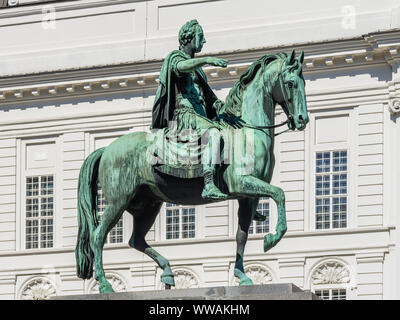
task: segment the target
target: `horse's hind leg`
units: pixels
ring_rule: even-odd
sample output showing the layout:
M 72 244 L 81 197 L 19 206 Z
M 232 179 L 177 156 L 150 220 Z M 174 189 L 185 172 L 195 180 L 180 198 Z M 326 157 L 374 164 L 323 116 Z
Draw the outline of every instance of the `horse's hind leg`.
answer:
M 133 225 L 133 232 L 131 237 L 129 241 L 129 245 L 139 251 L 144 253 L 154 260 L 163 271 L 161 278 L 162 282 L 169 286 L 174 286 L 174 276 L 172 271 L 170 267 L 169 261 L 160 254 L 150 246 L 148 244 L 145 239 L 147 233 L 153 224 L 157 216 L 162 205 L 162 202 L 147 202 L 143 207 L 145 209 L 140 209 L 128 210 L 132 215 L 134 220 Z
M 95 269 L 95 278 L 99 283 L 99 289 L 100 293 L 107 293 L 114 292 L 113 288 L 106 278 L 103 266 L 102 253 L 105 241 L 108 233 L 114 226 L 117 223 L 125 209 L 125 207 L 121 205 L 116 202 L 111 202 L 111 204 L 107 204 L 100 223 L 95 230 L 91 239 L 91 247 L 93 251 L 94 255 Z
M 240 281 L 239 285 L 253 285 L 252 281 L 245 273 L 243 263 L 244 251 L 248 236 L 248 230 L 253 217 L 256 211 L 258 200 L 253 198 L 239 200 L 238 219 L 238 227 L 236 236 L 237 250 L 234 272 L 234 274 Z

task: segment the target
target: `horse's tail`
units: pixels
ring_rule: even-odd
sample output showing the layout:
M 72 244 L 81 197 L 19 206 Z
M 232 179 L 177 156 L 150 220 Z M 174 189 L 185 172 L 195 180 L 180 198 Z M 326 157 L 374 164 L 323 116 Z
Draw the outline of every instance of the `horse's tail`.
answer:
M 96 207 L 97 185 L 98 171 L 100 159 L 106 148 L 100 148 L 89 155 L 82 165 L 79 176 L 78 185 L 78 233 L 77 242 L 75 250 L 75 254 L 77 270 L 77 277 L 84 279 L 90 279 L 93 274 L 93 261 L 94 255 L 90 243 L 90 236 L 94 231 L 98 224 L 97 217 Z

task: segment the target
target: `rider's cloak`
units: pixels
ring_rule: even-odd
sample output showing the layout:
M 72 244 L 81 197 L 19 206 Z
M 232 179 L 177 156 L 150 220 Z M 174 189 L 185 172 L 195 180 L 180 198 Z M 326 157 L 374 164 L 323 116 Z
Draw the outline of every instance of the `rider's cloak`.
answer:
M 160 129 L 168 127 L 170 122 L 173 118 L 174 112 L 176 105 L 176 95 L 179 93 L 177 87 L 177 81 L 179 81 L 178 72 L 176 68 L 178 62 L 192 58 L 184 52 L 178 50 L 174 50 L 165 59 L 160 72 L 159 80 L 160 80 L 153 106 L 151 129 Z M 205 74 L 200 67 L 198 70 L 194 71 L 197 75 L 199 80 L 199 84 L 203 90 L 204 98 L 206 106 L 205 107 L 208 119 L 216 119 L 216 111 L 213 106 L 214 102 L 218 99 L 207 83 L 207 79 Z

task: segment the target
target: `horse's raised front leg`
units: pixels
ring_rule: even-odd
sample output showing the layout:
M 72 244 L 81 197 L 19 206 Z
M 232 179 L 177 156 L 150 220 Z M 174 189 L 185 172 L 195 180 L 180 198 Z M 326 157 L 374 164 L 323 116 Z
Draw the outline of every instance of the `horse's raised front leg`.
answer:
M 248 236 L 248 230 L 253 217 L 256 211 L 258 199 L 252 199 L 243 199 L 239 200 L 238 219 L 238 228 L 236 236 L 237 249 L 235 265 L 234 272 L 235 277 L 239 278 L 239 285 L 253 285 L 252 281 L 245 273 L 243 263 L 244 251 Z
M 146 234 L 154 223 L 156 217 L 161 207 L 162 202 L 157 202 L 153 203 L 145 202 L 147 203 L 140 207 L 144 207 L 144 209 L 137 210 L 139 209 L 128 210 L 132 215 L 134 220 L 133 227 L 133 232 L 131 237 L 129 241 L 129 245 L 139 251 L 144 253 L 155 261 L 158 265 L 163 271 L 161 278 L 161 282 L 165 283 L 168 286 L 175 286 L 174 277 L 173 273 L 170 266 L 169 261 L 160 254 L 150 246 L 148 244 L 145 239 Z
M 262 180 L 252 176 L 235 176 L 233 180 L 229 181 L 228 185 L 231 196 L 237 194 L 237 195 L 257 196 L 257 197 L 268 196 L 274 200 L 277 206 L 278 212 L 278 221 L 276 227 L 276 234 L 267 234 L 264 238 L 264 253 L 273 247 L 281 240 L 287 229 L 285 206 L 285 196 L 283 190 L 280 188 L 272 185 Z

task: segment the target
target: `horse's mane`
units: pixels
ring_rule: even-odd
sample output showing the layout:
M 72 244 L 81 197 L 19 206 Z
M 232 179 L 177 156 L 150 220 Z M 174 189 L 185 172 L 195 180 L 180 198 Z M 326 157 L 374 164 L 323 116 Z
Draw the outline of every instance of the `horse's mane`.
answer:
M 283 52 L 279 53 L 266 55 L 257 60 L 243 73 L 230 91 L 226 99 L 225 104 L 225 111 L 237 116 L 241 116 L 242 94 L 247 84 L 251 82 L 261 67 L 263 71 L 264 68 L 272 62 L 280 58 L 282 59 L 287 57 L 287 54 Z

